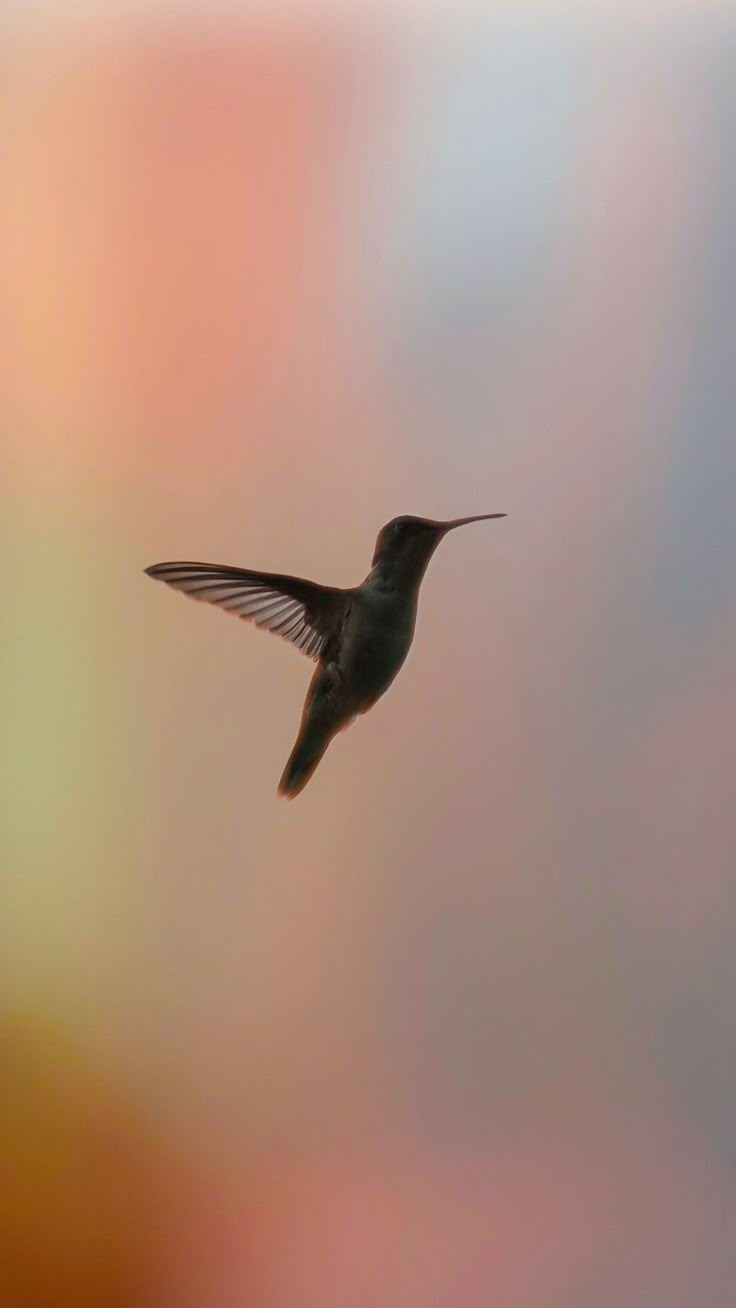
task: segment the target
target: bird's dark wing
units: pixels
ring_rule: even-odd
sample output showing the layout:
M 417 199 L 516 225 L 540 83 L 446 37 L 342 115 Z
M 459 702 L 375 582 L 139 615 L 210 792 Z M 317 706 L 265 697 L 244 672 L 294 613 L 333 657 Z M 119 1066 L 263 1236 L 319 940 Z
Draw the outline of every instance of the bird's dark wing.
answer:
M 326 587 L 299 578 L 201 562 L 163 562 L 144 569 L 147 575 L 164 582 L 195 600 L 208 602 L 287 639 L 310 658 L 317 660 L 340 621 L 349 591 Z

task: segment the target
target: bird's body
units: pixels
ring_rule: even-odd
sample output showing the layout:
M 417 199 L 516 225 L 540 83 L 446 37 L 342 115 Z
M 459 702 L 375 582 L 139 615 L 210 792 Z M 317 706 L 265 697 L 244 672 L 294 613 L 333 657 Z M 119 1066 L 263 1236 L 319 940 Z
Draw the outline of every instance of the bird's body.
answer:
M 448 530 L 469 522 L 506 515 L 492 514 L 445 522 L 407 516 L 392 520 L 379 534 L 370 573 L 362 584 L 352 589 L 329 588 L 298 578 L 206 563 L 171 562 L 154 565 L 145 571 L 193 598 L 208 601 L 285 637 L 318 662 L 305 702 L 299 734 L 279 785 L 279 792 L 292 798 L 304 788 L 333 737 L 373 706 L 389 687 L 405 661 L 413 639 L 420 585 L 433 551 Z
M 370 577 L 353 595 L 349 601 L 342 637 L 336 659 L 339 670 L 355 701 L 357 713 L 365 712 L 385 693 L 406 659 L 413 639 L 417 609 L 418 591 L 413 594 L 383 588 Z

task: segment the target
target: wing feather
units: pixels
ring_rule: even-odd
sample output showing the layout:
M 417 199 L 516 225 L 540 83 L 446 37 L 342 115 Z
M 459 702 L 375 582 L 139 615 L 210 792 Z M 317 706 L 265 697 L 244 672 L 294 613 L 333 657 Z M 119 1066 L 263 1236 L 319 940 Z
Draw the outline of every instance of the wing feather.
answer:
M 339 623 L 349 591 L 323 586 L 298 578 L 209 563 L 175 561 L 157 564 L 145 569 L 146 573 L 195 600 L 212 604 L 288 640 L 310 658 L 318 659 Z

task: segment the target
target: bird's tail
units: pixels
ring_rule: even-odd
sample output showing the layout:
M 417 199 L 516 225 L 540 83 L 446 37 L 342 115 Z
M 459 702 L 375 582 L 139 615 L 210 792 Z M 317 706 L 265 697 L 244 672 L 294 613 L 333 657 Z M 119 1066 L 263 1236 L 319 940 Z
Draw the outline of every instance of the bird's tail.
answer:
M 321 721 L 308 720 L 303 725 L 285 768 L 278 787 L 278 793 L 290 799 L 299 794 L 307 784 L 322 758 L 335 732 L 334 724 Z

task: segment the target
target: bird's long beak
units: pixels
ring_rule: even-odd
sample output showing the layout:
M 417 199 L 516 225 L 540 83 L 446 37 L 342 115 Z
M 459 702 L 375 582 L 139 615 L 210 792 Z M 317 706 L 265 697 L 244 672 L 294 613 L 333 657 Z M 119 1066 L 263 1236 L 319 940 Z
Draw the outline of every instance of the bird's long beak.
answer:
M 494 514 L 477 515 L 451 520 L 445 523 L 439 524 L 445 532 L 467 524 L 479 521 L 503 518 L 508 515 L 504 513 L 492 513 Z

